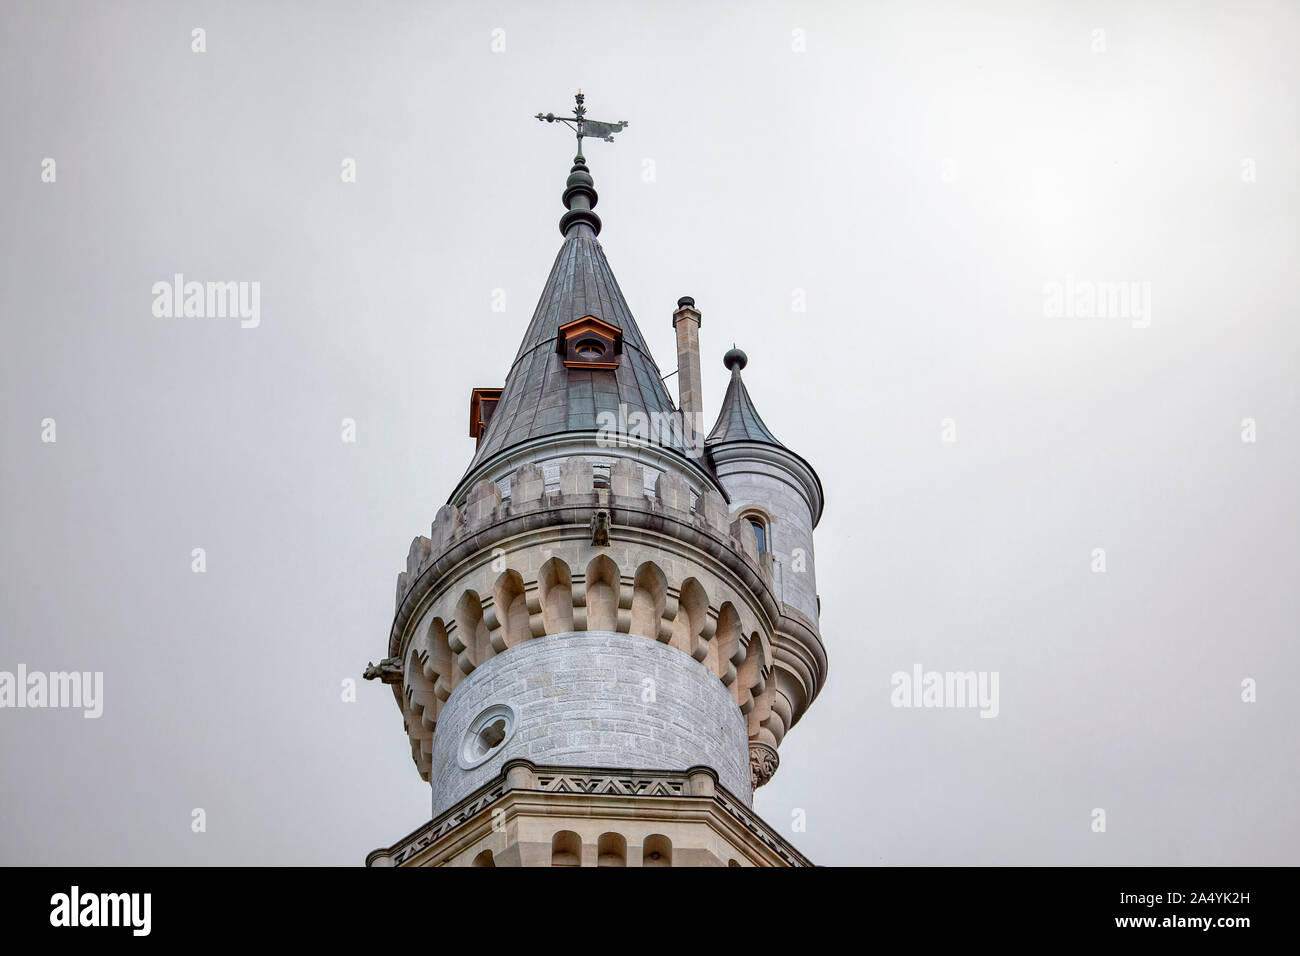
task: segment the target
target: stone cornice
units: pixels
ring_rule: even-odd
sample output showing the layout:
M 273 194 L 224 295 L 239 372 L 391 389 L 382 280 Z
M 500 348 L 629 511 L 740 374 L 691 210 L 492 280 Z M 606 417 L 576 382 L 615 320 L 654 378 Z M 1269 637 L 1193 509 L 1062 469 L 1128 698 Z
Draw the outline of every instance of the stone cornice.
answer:
M 373 849 L 366 857 L 366 866 L 405 864 L 438 848 L 437 857 L 449 856 L 491 832 L 497 812 L 551 816 L 568 811 L 591 817 L 679 820 L 693 818 L 707 823 L 735 842 L 756 841 L 779 863 L 794 867 L 810 867 L 813 863 L 722 785 L 709 767 L 697 767 L 682 771 L 626 770 L 592 767 L 537 766 L 526 760 L 509 760 L 497 777 L 433 820 L 386 848 Z

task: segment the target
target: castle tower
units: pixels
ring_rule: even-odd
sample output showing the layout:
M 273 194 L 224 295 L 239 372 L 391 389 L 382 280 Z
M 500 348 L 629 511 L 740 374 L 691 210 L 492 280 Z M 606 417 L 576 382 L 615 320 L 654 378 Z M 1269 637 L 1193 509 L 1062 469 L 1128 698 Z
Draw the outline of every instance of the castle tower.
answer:
M 819 628 L 811 533 L 822 513 L 822 487 L 810 466 L 779 443 L 760 419 L 740 376 L 747 359 L 735 349 L 725 359 L 733 377 L 717 424 L 706 439 L 700 418 L 699 313 L 686 297 L 675 311 L 683 410 L 674 404 L 598 242 L 597 193 L 580 148 L 564 189 L 563 243 L 503 386 L 472 390 L 469 434 L 478 442 L 467 471 L 433 521 L 429 536 L 414 538 L 398 583 L 386 658 L 365 673 L 391 685 L 419 775 L 431 784 L 431 822 L 368 857 L 366 865 L 803 866 L 810 862 L 751 810 L 753 792 L 776 772 L 781 741 L 821 690 L 828 668 Z

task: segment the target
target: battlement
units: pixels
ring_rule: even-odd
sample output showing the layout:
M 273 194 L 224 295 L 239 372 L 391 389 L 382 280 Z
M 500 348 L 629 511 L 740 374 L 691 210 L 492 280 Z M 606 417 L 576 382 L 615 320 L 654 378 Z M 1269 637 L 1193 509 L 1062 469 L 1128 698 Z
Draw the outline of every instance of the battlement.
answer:
M 751 564 L 754 571 L 770 585 L 773 577 L 770 563 L 761 560 L 757 538 L 749 521 L 731 518 L 725 499 L 710 487 L 697 492 L 673 472 L 654 472 L 629 459 L 619 457 L 610 465 L 596 465 L 584 456 L 566 458 L 558 464 L 558 476 L 548 482 L 546 470 L 536 463 L 523 464 L 502 481 L 480 480 L 471 487 L 462 506 L 442 505 L 432 523 L 430 535 L 413 538 L 404 570 L 398 574 L 395 599 L 399 608 L 422 571 L 457 544 L 484 533 L 514 517 L 552 512 L 558 514 L 578 509 L 611 511 L 611 521 L 617 525 L 620 513 L 664 517 L 704 532 Z
M 498 654 L 525 641 L 578 632 L 630 633 L 674 648 L 703 665 L 728 690 L 748 729 L 753 787 L 762 786 L 777 768 L 776 748 L 825 682 L 825 655 L 814 621 L 803 620 L 777 596 L 769 555 L 761 554 L 753 527 L 743 515 L 732 516 L 722 495 L 710 487 L 696 491 L 677 473 L 653 471 L 630 459 L 616 459 L 603 467 L 581 455 L 546 464 L 526 463 L 498 481 L 482 479 L 469 488 L 462 503 L 442 506 L 427 536 L 414 538 L 397 585 L 397 608 L 384 669 L 399 701 L 417 767 L 429 779 L 438 718 L 459 683 Z

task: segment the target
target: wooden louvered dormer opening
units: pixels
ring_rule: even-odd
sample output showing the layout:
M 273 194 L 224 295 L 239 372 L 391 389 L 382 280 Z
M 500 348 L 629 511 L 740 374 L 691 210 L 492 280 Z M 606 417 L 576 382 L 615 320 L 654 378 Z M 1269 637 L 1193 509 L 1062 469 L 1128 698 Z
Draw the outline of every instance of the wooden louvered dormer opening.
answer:
M 472 390 L 470 408 L 470 437 L 476 438 L 476 445 L 480 443 L 503 391 L 501 388 L 476 388 Z
M 588 315 L 560 327 L 557 336 L 557 351 L 561 356 L 566 367 L 610 370 L 619 367 L 622 350 L 622 333 L 620 329 L 592 315 Z

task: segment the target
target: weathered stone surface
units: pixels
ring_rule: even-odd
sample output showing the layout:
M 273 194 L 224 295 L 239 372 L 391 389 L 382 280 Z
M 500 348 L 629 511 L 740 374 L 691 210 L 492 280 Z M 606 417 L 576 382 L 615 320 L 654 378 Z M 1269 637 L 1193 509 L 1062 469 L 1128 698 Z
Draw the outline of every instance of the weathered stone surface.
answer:
M 656 483 L 656 497 L 665 511 L 684 514 L 689 514 L 691 510 L 690 490 L 683 478 L 673 472 L 664 472 L 659 477 Z
M 418 536 L 413 539 L 408 551 L 407 564 L 407 571 L 408 577 L 414 577 L 422 566 L 430 559 L 431 539 L 423 536 Z
M 728 525 L 728 513 L 726 503 L 720 494 L 711 489 L 707 489 L 698 497 L 695 510 L 709 528 L 717 532 L 725 533 Z
M 501 504 L 502 496 L 500 489 L 494 482 L 485 479 L 476 483 L 470 492 L 467 504 L 467 518 L 471 526 L 476 526 L 490 521 L 495 515 Z
M 738 541 L 744 554 L 754 560 L 758 560 L 758 544 L 756 535 L 753 528 L 748 519 L 741 517 L 731 523 L 731 533 Z
M 534 463 L 525 463 L 514 471 L 511 482 L 511 509 L 516 512 L 524 511 L 538 506 L 544 494 L 545 482 L 543 469 Z
M 640 499 L 645 497 L 644 486 L 644 475 L 642 467 L 630 459 L 619 458 L 615 463 L 611 472 L 611 489 L 615 497 Z
M 438 510 L 431 528 L 431 553 L 435 555 L 441 553 L 458 535 L 464 524 L 464 517 L 456 507 L 450 504 L 445 504 Z
M 582 457 L 572 457 L 562 463 L 560 477 L 560 489 L 563 496 L 591 495 L 594 488 L 594 474 L 591 462 Z
M 586 632 L 550 636 L 523 643 L 487 660 L 457 686 L 440 715 L 432 753 L 433 814 L 438 814 L 496 776 L 506 761 L 519 756 L 541 764 L 682 770 L 706 765 L 716 771 L 722 784 L 748 804 L 751 798 L 748 737 L 744 720 L 727 688 L 706 667 L 675 648 L 634 635 L 606 632 Z M 471 723 L 485 708 L 498 703 L 510 704 L 518 714 L 515 729 L 490 759 L 468 771 L 461 768 L 456 756 Z M 653 701 L 645 700 L 647 685 L 653 688 Z

